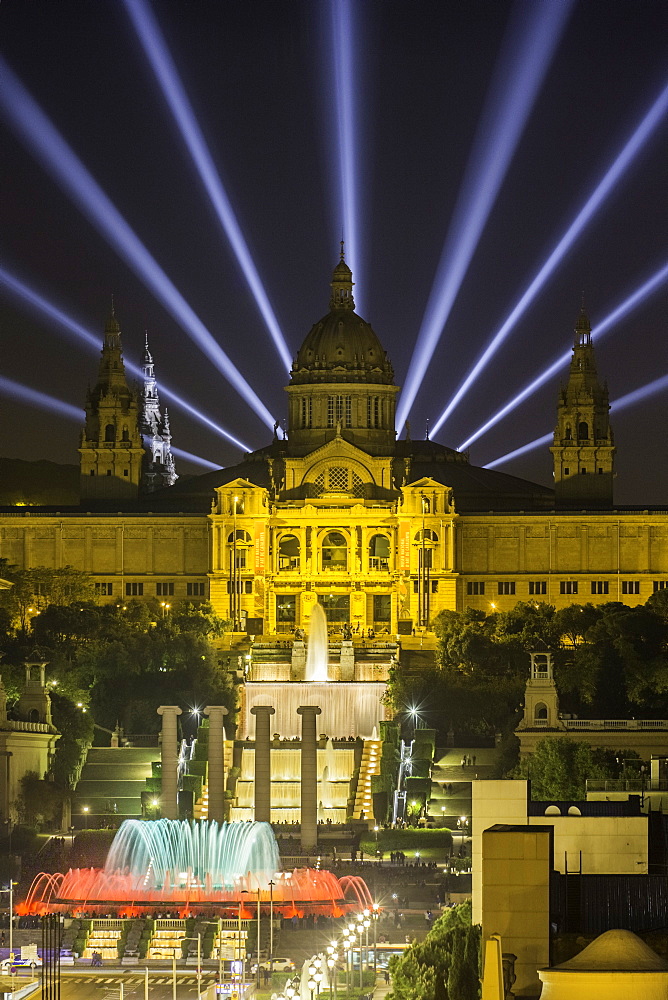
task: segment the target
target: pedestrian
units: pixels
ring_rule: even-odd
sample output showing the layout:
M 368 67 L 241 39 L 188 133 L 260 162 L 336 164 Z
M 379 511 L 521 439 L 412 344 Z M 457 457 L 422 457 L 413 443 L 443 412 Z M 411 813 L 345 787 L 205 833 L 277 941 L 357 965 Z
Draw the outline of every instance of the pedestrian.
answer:
M 476 755 L 473 755 L 472 760 L 472 764 L 475 768 L 476 764 Z
M 389 985 L 390 981 L 390 977 L 389 970 L 385 968 L 384 973 L 384 979 L 385 983 Z

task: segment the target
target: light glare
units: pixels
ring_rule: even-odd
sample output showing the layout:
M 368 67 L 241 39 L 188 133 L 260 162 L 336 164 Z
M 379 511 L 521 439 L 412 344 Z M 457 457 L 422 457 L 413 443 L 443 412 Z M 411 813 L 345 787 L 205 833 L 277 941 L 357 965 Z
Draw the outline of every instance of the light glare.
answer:
M 626 143 L 542 266 L 505 321 L 460 386 L 434 425 L 431 433 L 436 434 L 480 373 L 486 366 L 571 247 L 628 169 L 643 146 L 648 141 L 668 110 L 668 86 L 667 84 Z
M 0 105 L 10 125 L 39 161 L 122 258 L 135 272 L 185 331 L 268 427 L 274 428 L 274 418 L 231 361 L 223 350 L 61 135 L 37 104 L 4 59 L 0 58 Z
M 396 428 L 402 430 L 451 311 L 489 215 L 573 7 L 573 0 L 558 3 L 522 3 L 517 5 L 507 31 L 475 137 L 461 188 L 447 234 L 397 410 Z
M 291 355 L 237 219 L 171 55 L 153 13 L 143 0 L 124 0 L 125 7 L 175 120 L 235 256 L 286 370 L 290 372 L 292 361 Z

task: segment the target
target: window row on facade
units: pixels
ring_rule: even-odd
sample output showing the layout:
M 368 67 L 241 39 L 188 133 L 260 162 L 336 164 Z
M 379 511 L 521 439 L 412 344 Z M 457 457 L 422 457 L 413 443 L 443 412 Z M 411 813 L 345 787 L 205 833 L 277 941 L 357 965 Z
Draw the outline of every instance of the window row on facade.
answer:
M 190 597 L 206 597 L 206 583 L 202 581 L 187 582 L 184 589 L 182 585 L 169 581 L 159 581 L 154 583 L 136 582 L 127 582 L 123 585 L 119 581 L 95 582 L 95 594 L 99 597 L 123 596 L 128 597 L 140 597 L 144 596 L 169 597 L 179 596 Z
M 591 595 L 608 595 L 616 591 L 616 581 L 598 579 L 588 581 L 563 579 L 558 581 L 560 595 L 573 595 L 589 593 Z M 482 581 L 468 581 L 466 585 L 467 596 L 489 596 L 493 594 L 500 596 L 516 596 L 522 593 L 523 583 L 519 584 L 515 581 L 505 581 L 501 580 L 493 582 Z M 543 596 L 548 594 L 548 580 L 530 580 L 526 583 L 528 596 Z M 626 595 L 635 595 L 640 594 L 640 580 L 621 580 L 621 594 Z M 668 581 L 654 580 L 652 584 L 654 593 L 668 587 Z
M 339 572 L 349 571 L 349 539 L 343 532 L 330 531 L 323 538 L 320 547 L 322 569 Z M 389 572 L 391 568 L 391 539 L 383 534 L 374 534 L 368 544 L 368 570 L 372 572 Z M 288 534 L 281 537 L 278 544 L 278 572 L 299 572 L 301 568 L 301 546 L 297 535 Z M 413 542 L 417 549 L 419 563 L 421 568 L 433 568 L 433 546 L 438 543 L 438 534 L 431 529 L 425 529 L 423 539 L 423 532 L 419 531 L 414 535 Z M 246 568 L 246 551 L 237 550 L 236 557 L 237 568 Z
M 353 426 L 353 399 L 351 395 L 336 394 L 327 396 L 327 427 L 334 428 L 339 421 L 343 427 L 349 428 Z M 366 401 L 366 426 L 370 428 L 382 428 L 388 425 L 390 409 L 390 402 L 381 396 L 367 396 Z M 310 429 L 313 425 L 313 398 L 309 396 L 300 397 L 298 405 L 299 419 L 299 426 L 304 429 Z M 362 413 L 357 413 L 355 420 L 356 425 L 363 421 Z

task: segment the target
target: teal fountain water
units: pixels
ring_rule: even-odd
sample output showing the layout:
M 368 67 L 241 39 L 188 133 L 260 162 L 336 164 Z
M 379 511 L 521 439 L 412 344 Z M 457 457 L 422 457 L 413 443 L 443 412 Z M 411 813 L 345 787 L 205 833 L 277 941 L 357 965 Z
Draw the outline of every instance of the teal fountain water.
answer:
M 338 878 L 329 871 L 306 868 L 282 872 L 275 838 L 269 823 L 239 822 L 217 824 L 213 821 L 192 822 L 162 819 L 155 821 L 126 820 L 116 834 L 103 868 L 71 869 L 66 873 L 41 873 L 35 880 L 19 913 L 65 911 L 77 913 L 106 913 L 113 911 L 125 916 L 141 913 L 145 908 L 178 910 L 182 914 L 214 910 L 235 917 L 242 911 L 248 915 L 257 902 L 266 911 L 272 909 L 288 917 L 315 914 L 338 916 L 370 905 L 371 897 L 364 881 L 357 876 Z

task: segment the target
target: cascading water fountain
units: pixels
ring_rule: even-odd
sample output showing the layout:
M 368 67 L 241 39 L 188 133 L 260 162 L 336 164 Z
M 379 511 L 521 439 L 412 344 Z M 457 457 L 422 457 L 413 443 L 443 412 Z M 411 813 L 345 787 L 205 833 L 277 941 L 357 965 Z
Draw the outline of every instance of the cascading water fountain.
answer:
M 305 678 L 307 682 L 327 683 L 328 679 L 329 644 L 326 614 L 321 604 L 317 602 L 314 607 L 311 616 L 309 629 Z
M 191 822 L 161 819 L 156 821 L 125 820 L 117 833 L 102 869 L 71 869 L 65 875 L 42 873 L 34 880 L 25 903 L 17 910 L 24 913 L 65 912 L 107 913 L 114 908 L 124 915 L 139 913 L 143 907 L 165 907 L 177 909 L 182 915 L 215 907 L 218 912 L 228 910 L 232 917 L 258 899 L 265 913 L 270 907 L 287 917 L 302 916 L 306 913 L 336 916 L 372 903 L 367 887 L 361 880 L 363 888 L 337 879 L 331 872 L 307 868 L 284 872 L 279 870 L 279 853 L 272 829 L 268 823 L 246 822 L 217 824 L 213 821 Z

